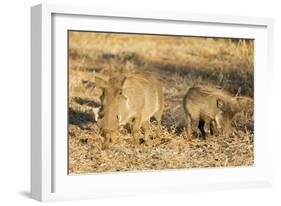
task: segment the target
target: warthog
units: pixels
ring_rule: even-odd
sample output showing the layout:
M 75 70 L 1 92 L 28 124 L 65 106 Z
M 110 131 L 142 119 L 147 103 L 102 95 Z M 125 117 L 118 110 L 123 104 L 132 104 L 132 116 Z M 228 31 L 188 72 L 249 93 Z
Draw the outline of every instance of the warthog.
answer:
M 201 134 L 200 138 L 206 139 L 206 133 L 204 127 L 207 124 L 210 128 L 210 134 L 212 135 L 220 130 L 226 135 L 230 134 L 231 128 L 231 123 L 234 116 L 238 112 L 242 111 L 249 99 L 241 97 L 235 96 L 234 97 L 227 93 L 220 90 L 211 88 L 203 87 L 191 87 L 187 92 L 183 100 L 183 104 L 185 113 L 186 125 L 186 135 L 188 139 L 191 139 L 192 129 L 192 123 L 196 123 Z
M 161 119 L 164 107 L 164 102 L 163 87 L 161 81 L 151 74 L 149 73 L 132 73 L 127 75 L 108 79 L 108 81 L 103 81 L 103 93 L 101 97 L 101 109 L 99 116 L 98 124 L 102 131 L 105 137 L 104 147 L 107 147 L 108 143 L 112 137 L 113 132 L 118 130 L 120 126 L 128 124 L 131 126 L 131 131 L 133 134 L 135 144 L 139 144 L 139 140 L 137 136 L 137 133 L 142 126 L 145 134 L 146 129 L 150 122 L 150 118 L 153 117 L 156 119 L 158 127 L 157 134 L 161 128 Z

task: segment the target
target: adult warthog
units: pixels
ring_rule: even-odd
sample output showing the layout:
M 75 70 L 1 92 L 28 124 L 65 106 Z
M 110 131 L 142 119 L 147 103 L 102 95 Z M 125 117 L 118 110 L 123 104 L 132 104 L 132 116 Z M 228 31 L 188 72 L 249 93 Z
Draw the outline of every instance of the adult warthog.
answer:
M 128 124 L 131 126 L 131 131 L 133 135 L 134 144 L 139 144 L 139 140 L 137 134 L 142 126 L 145 134 L 147 127 L 150 123 L 150 118 L 155 117 L 158 125 L 157 134 L 161 128 L 161 119 L 164 107 L 164 102 L 163 87 L 161 81 L 152 74 L 150 73 L 131 73 L 131 74 L 114 77 L 104 80 L 101 86 L 103 90 L 101 98 L 101 109 L 99 116 L 98 124 L 105 138 L 104 147 L 107 147 L 110 140 L 112 140 L 113 132 L 117 131 L 119 127 Z
M 218 89 L 196 86 L 198 87 L 191 87 L 187 92 L 183 100 L 183 105 L 185 113 L 186 125 L 186 135 L 188 139 L 191 139 L 192 131 L 192 124 L 195 123 L 197 124 L 201 134 L 199 137 L 202 139 L 206 139 L 205 125 L 207 124 L 210 128 L 210 134 L 212 135 L 219 130 L 228 136 L 231 131 L 231 124 L 232 120 L 236 113 L 241 112 L 245 108 L 246 104 L 251 104 L 249 98 L 238 97 L 238 93 L 234 97 L 229 94 Z

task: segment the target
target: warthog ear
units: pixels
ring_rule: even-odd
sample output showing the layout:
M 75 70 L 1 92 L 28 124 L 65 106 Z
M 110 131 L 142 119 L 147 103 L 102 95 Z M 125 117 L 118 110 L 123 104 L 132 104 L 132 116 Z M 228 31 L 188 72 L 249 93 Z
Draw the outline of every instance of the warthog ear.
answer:
M 107 88 L 108 87 L 108 83 L 102 79 L 96 77 L 95 80 L 95 86 L 99 88 Z
M 96 86 L 102 88 L 107 88 L 108 86 L 109 77 L 105 76 L 101 74 L 94 73 L 94 81 Z
M 220 109 L 224 109 L 225 105 L 224 101 L 219 98 L 217 100 L 217 107 Z

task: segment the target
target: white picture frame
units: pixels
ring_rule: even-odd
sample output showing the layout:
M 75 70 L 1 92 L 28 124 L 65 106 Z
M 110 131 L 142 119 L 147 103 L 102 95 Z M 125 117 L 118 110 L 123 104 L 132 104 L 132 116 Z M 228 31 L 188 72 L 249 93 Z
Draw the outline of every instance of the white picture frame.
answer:
M 194 14 L 170 12 L 161 13 L 159 12 L 127 10 L 51 4 L 41 4 L 31 8 L 31 92 L 32 96 L 31 103 L 31 197 L 37 200 L 44 201 L 78 199 L 161 193 L 172 193 L 179 192 L 220 190 L 259 187 L 271 187 L 273 183 L 273 134 L 270 130 L 269 113 L 270 101 L 271 81 L 273 74 L 273 20 L 269 18 L 245 17 Z M 196 169 L 134 172 L 72 176 L 67 175 L 66 166 L 67 162 L 66 141 L 65 132 L 66 128 L 65 115 L 67 111 L 65 104 L 67 97 L 67 78 L 65 71 L 67 71 L 67 49 L 65 33 L 68 29 L 124 32 L 166 34 L 181 34 L 197 36 L 234 37 L 247 37 L 256 39 L 255 51 L 255 164 L 251 167 Z M 160 24 L 159 28 L 155 29 L 155 24 Z

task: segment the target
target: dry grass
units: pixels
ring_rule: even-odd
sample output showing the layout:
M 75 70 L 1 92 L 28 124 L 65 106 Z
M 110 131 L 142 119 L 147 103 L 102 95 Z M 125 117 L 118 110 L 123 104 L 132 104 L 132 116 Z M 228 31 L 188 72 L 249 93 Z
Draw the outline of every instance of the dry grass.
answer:
M 254 161 L 253 144 L 254 140 L 253 121 L 253 105 L 249 105 L 246 111 L 237 115 L 233 122 L 234 132 L 228 137 L 223 136 L 209 137 L 204 141 L 194 139 L 190 142 L 184 140 L 182 131 L 184 122 L 183 118 L 182 99 L 188 88 L 193 85 L 206 85 L 212 87 L 217 87 L 234 94 L 241 88 L 241 95 L 253 98 L 253 62 L 254 42 L 250 40 L 238 40 L 188 37 L 177 37 L 142 35 L 109 34 L 84 32 L 71 32 L 69 40 L 69 173 L 73 174 L 97 172 L 183 168 L 242 166 L 252 165 Z M 163 130 L 160 138 L 155 138 L 153 122 L 149 135 L 151 140 L 137 147 L 131 143 L 132 137 L 124 127 L 116 135 L 116 139 L 108 150 L 102 150 L 101 146 L 103 139 L 94 120 L 93 108 L 99 107 L 100 103 L 99 97 L 102 92 L 94 86 L 93 71 L 108 75 L 136 71 L 151 71 L 157 74 L 164 80 L 165 98 L 165 109 L 162 121 Z

